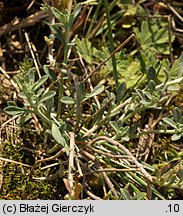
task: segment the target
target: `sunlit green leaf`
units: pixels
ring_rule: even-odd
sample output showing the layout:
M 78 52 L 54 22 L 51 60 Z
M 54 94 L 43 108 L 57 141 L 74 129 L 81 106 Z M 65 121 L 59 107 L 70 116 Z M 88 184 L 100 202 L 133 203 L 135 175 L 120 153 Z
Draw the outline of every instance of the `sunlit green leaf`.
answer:
M 84 59 L 90 64 L 93 62 L 93 53 L 94 51 L 92 47 L 91 43 L 88 39 L 84 38 L 81 39 L 81 40 L 78 38 L 76 38 L 76 45 L 77 45 L 76 47 L 79 52 Z

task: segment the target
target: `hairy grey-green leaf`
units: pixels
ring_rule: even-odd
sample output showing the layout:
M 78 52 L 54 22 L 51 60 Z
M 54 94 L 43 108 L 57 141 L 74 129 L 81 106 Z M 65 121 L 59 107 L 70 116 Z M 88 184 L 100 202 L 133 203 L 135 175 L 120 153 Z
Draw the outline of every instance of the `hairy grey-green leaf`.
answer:
M 38 90 L 37 89 L 47 81 L 48 77 L 48 75 L 46 75 L 42 76 L 34 85 L 33 84 L 32 91 Z
M 115 130 L 115 131 L 117 134 L 119 129 L 117 123 L 114 121 L 110 121 L 109 123 L 111 127 Z
M 140 98 L 144 100 L 145 98 L 144 92 L 140 89 L 135 89 L 135 90 Z
M 174 119 L 176 123 L 180 122 L 181 118 L 181 112 L 179 108 L 177 107 L 175 107 L 173 111 Z
M 62 136 L 60 132 L 59 128 L 54 122 L 52 125 L 51 132 L 53 137 L 58 144 L 62 144 Z
M 63 13 L 56 8 L 55 7 L 51 7 L 51 10 L 53 14 L 60 22 L 64 24 L 65 27 L 67 23 L 67 15 Z
M 156 84 L 157 79 L 157 76 L 155 68 L 151 65 L 148 69 L 147 71 L 147 75 L 148 81 L 153 80 Z
M 162 119 L 165 123 L 174 128 L 177 129 L 177 126 L 175 122 L 171 119 L 167 117 L 166 117 Z
M 9 115 L 17 115 L 24 114 L 26 112 L 31 112 L 31 110 L 29 110 L 15 106 L 9 106 L 5 108 L 4 107 L 4 112 L 8 114 Z
M 16 107 L 17 106 L 15 102 L 13 101 L 7 101 L 7 105 L 10 106 L 15 106 Z
M 86 94 L 86 96 L 85 94 L 86 98 L 90 98 L 98 95 L 104 91 L 104 86 L 102 85 L 97 85 L 90 94 Z
M 150 80 L 148 84 L 148 87 L 151 94 L 154 92 L 155 92 L 156 88 L 156 85 L 154 81 L 152 80 Z
M 77 17 L 81 10 L 82 6 L 81 4 L 77 4 L 74 9 L 72 14 L 70 15 L 69 20 L 69 24 L 68 22 L 69 28 L 71 28 L 73 24 L 76 17 Z
M 56 95 L 56 92 L 54 91 L 48 91 L 50 92 L 46 92 L 45 95 L 44 93 L 38 102 L 39 105 L 41 103 L 48 100 Z
M 181 134 L 173 134 L 171 137 L 172 142 L 173 141 L 176 141 L 180 139 L 181 138 Z
M 46 101 L 47 115 L 48 116 L 50 116 L 52 110 L 54 106 L 54 97 L 52 97 L 47 100 Z
M 68 105 L 72 105 L 76 103 L 74 99 L 71 97 L 67 96 L 63 96 L 61 99 L 61 102 Z
M 119 84 L 117 91 L 117 102 L 120 103 L 122 99 L 123 99 L 126 94 L 126 84 L 127 83 L 123 82 Z

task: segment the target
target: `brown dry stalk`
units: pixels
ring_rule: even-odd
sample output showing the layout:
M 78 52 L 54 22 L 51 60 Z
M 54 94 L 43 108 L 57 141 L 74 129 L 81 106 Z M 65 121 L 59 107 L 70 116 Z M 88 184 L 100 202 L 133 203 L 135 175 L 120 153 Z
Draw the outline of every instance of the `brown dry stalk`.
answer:
M 28 180 L 31 179 L 33 172 L 37 165 L 37 164 L 48 161 L 55 160 L 56 159 L 64 153 L 65 153 L 65 148 L 62 148 L 61 150 L 54 155 L 48 158 L 37 160 L 34 165 L 31 169 L 28 176 Z
M 135 34 L 131 34 L 128 38 L 115 49 L 109 56 L 94 69 L 81 83 L 85 83 L 88 79 L 89 78 L 103 65 L 113 56 L 118 52 L 130 41 L 134 38 L 135 38 Z
M 74 138 L 75 134 L 72 132 L 68 133 L 70 134 L 70 141 L 69 156 L 69 163 L 68 174 L 68 178 L 71 191 L 70 192 L 70 196 L 74 196 L 74 181 L 73 177 L 74 163 L 74 152 L 75 140 L 75 136 Z

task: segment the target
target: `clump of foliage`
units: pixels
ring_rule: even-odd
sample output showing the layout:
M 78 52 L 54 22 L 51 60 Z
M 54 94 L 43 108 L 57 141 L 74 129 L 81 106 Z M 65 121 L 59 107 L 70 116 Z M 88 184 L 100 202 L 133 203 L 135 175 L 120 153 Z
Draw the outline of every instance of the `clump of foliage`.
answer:
M 31 190 L 38 184 L 30 181 L 43 181 L 39 189 L 44 191 L 39 198 L 49 198 L 53 196 L 52 189 L 44 181 L 54 180 L 60 182 L 62 186 L 65 199 L 84 199 L 89 197 L 93 199 L 170 199 L 174 197 L 177 191 L 183 191 L 182 152 L 177 151 L 172 147 L 169 154 L 160 151 L 162 159 L 156 164 L 154 152 L 162 148 L 155 145 L 159 137 L 168 136 L 172 142 L 181 140 L 183 136 L 183 119 L 181 109 L 176 107 L 168 111 L 172 86 L 179 86 L 183 79 L 181 75 L 182 67 L 182 57 L 171 66 L 168 60 L 160 61 L 155 61 L 157 52 L 168 54 L 168 39 L 165 23 L 161 24 L 161 31 L 156 21 L 142 21 L 140 29 L 134 28 L 138 45 L 136 50 L 128 54 L 123 51 L 116 50 L 116 55 L 109 55 L 115 49 L 105 47 L 101 49 L 93 47 L 89 39 L 70 36 L 77 17 L 81 14 L 82 4 L 77 4 L 71 14 L 68 10 L 60 11 L 54 7 L 44 6 L 43 9 L 51 16 L 50 27 L 51 33 L 49 37 L 45 38 L 48 46 L 48 57 L 49 63 L 44 65 L 42 74 L 37 73 L 30 60 L 25 60 L 20 66 L 20 73 L 14 77 L 19 93 L 19 97 L 22 101 L 22 107 L 18 106 L 14 101 L 8 101 L 8 105 L 4 110 L 7 114 L 17 116 L 17 125 L 24 127 L 36 118 L 40 126 L 42 138 L 41 148 L 42 154 L 37 156 L 34 164 L 27 168 L 24 177 L 21 170 L 16 173 L 21 173 L 21 186 Z M 116 84 L 116 88 L 108 88 L 101 82 L 90 81 L 91 74 L 98 71 L 91 65 L 96 61 L 100 62 L 100 76 L 114 70 L 114 64 L 118 65 L 115 72 L 119 75 L 119 86 L 116 82 L 116 77 L 114 73 L 115 80 L 111 83 Z M 130 72 L 135 66 L 134 78 L 132 84 L 126 83 L 125 80 L 130 74 L 125 74 L 123 62 L 131 66 Z M 60 64 L 54 56 L 54 43 L 61 43 L 63 47 L 62 60 Z M 79 58 L 81 67 L 83 71 L 75 71 L 74 58 Z M 57 170 L 50 174 L 49 170 L 52 165 Z M 14 160 L 22 161 L 20 153 Z M 138 82 L 143 79 L 143 85 L 138 87 Z M 106 25 L 112 25 L 105 23 L 103 31 L 107 30 Z M 127 85 L 131 87 L 130 91 L 127 90 Z M 42 169 L 46 170 L 48 166 L 48 170 L 42 173 Z M 114 56 L 114 61 L 109 59 Z M 136 77 L 141 77 L 137 82 Z M 44 194 L 46 190 L 49 195 Z M 167 163 L 162 163 L 163 159 Z M 25 194 L 25 198 L 30 198 Z M 12 169 L 10 165 L 8 169 Z M 33 196 L 31 198 L 38 198 Z

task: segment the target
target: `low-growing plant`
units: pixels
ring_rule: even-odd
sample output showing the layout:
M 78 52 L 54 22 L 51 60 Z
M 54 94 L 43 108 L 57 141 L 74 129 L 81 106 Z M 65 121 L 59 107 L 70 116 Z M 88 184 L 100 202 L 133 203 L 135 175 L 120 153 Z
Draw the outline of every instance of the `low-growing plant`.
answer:
M 172 142 L 181 139 L 183 132 L 183 123 L 181 110 L 177 106 L 169 116 L 164 116 L 169 99 L 168 87 L 175 85 L 179 85 L 183 79 L 182 77 L 171 80 L 168 72 L 164 68 L 164 81 L 158 80 L 158 73 L 153 65 L 150 65 L 145 72 L 146 78 L 146 83 L 143 89 L 134 87 L 129 94 L 126 89 L 126 85 L 123 81 L 118 85 L 117 94 L 100 83 L 93 87 L 90 81 L 90 76 L 93 72 L 88 73 L 87 68 L 83 76 L 79 76 L 73 71 L 72 54 L 77 56 L 77 51 L 81 51 L 81 63 L 83 58 L 91 65 L 93 61 L 93 53 L 89 57 L 90 48 L 90 44 L 87 40 L 72 38 L 70 34 L 75 20 L 82 9 L 81 4 L 77 4 L 71 14 L 67 10 L 61 11 L 53 7 L 45 6 L 44 10 L 50 14 L 52 20 L 49 24 L 51 31 L 50 37 L 46 39 L 48 47 L 49 64 L 43 65 L 43 73 L 41 77 L 37 76 L 36 71 L 32 64 L 32 60 L 25 60 L 20 66 L 20 73 L 14 77 L 19 93 L 19 97 L 22 101 L 22 107 L 18 106 L 14 101 L 8 101 L 8 105 L 4 110 L 7 114 L 18 116 L 17 124 L 23 126 L 29 123 L 31 119 L 36 118 L 41 126 L 41 132 L 43 135 L 43 147 L 45 151 L 44 158 L 38 159 L 28 173 L 28 180 L 34 180 L 33 171 L 37 169 L 37 165 L 52 160 L 58 160 L 60 164 L 59 175 L 68 192 L 64 199 L 81 199 L 89 196 L 94 199 L 166 199 L 157 188 L 162 187 L 167 187 L 171 189 L 177 188 L 182 190 L 182 166 L 181 161 L 182 155 L 178 155 L 179 169 L 168 171 L 165 173 L 161 173 L 151 165 L 142 159 L 142 155 L 146 153 L 148 147 L 150 152 L 153 148 L 151 145 L 146 148 L 147 143 L 154 140 L 153 136 L 157 135 L 171 134 Z M 56 39 L 64 46 L 62 63 L 57 62 L 53 54 L 53 45 Z M 130 145 L 134 146 L 143 139 L 142 151 L 140 156 L 135 156 Z M 100 182 L 99 188 L 87 185 L 89 177 L 91 185 L 96 185 L 95 181 Z M 151 114 L 153 123 L 149 123 L 149 117 Z M 99 54 L 103 52 L 92 49 Z M 94 179 L 92 173 L 97 173 Z M 81 47 L 84 42 L 86 47 Z M 78 47 L 75 49 L 75 41 Z M 147 25 L 146 21 L 142 25 Z M 89 49 L 85 50 L 88 45 Z M 103 186 L 100 186 L 102 181 Z

